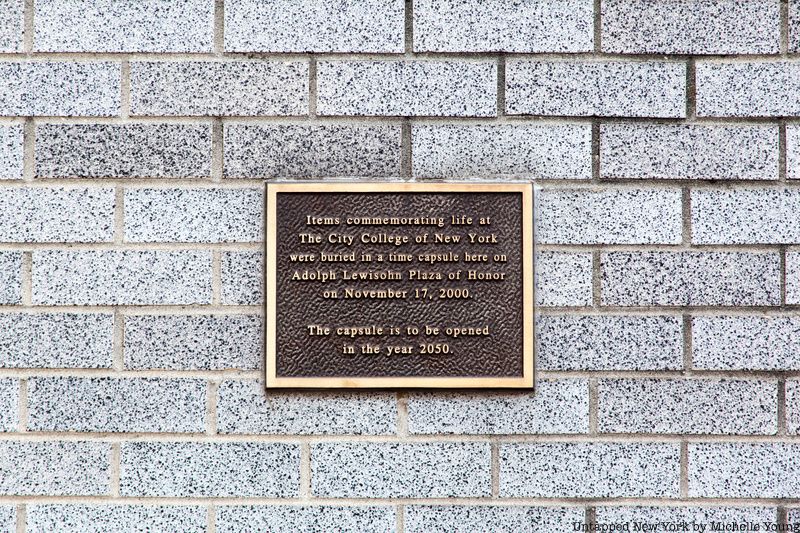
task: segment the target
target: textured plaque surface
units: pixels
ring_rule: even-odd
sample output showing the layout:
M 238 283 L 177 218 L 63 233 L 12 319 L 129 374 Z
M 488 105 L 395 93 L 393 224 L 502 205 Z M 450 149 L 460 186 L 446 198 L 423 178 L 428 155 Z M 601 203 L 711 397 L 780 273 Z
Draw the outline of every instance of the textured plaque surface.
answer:
M 268 184 L 267 189 L 266 289 L 267 293 L 266 378 L 267 388 L 388 387 L 529 388 L 533 386 L 533 324 L 532 189 L 530 184 L 410 184 L 406 183 L 334 184 Z

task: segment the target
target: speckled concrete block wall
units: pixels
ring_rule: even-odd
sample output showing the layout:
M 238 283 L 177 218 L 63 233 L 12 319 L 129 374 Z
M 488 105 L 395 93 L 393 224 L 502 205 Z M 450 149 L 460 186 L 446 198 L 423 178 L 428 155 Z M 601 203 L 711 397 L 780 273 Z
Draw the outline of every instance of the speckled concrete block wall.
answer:
M 290 532 L 301 531 L 450 532 L 566 532 L 578 525 L 667 521 L 800 523 L 800 200 L 800 0 L 0 0 L 0 532 Z M 262 384 L 262 189 L 265 179 L 529 179 L 537 183 L 537 392 L 531 393 L 350 392 L 265 394 Z

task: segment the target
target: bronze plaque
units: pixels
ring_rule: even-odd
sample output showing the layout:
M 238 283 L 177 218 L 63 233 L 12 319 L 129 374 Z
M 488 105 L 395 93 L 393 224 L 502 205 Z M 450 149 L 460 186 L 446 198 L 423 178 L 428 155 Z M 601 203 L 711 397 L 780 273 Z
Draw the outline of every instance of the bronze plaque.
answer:
M 266 388 L 532 388 L 534 384 L 533 327 L 533 207 L 531 183 L 472 184 L 399 183 L 276 183 L 267 185 L 266 219 Z

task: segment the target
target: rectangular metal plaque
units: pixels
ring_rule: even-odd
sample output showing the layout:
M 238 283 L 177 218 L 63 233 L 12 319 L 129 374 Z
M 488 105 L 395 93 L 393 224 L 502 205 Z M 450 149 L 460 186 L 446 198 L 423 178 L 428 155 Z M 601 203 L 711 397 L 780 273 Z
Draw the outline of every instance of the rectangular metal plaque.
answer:
M 532 388 L 534 384 L 533 281 L 533 193 L 531 183 L 474 184 L 399 183 L 276 183 L 267 185 L 266 218 L 266 388 Z

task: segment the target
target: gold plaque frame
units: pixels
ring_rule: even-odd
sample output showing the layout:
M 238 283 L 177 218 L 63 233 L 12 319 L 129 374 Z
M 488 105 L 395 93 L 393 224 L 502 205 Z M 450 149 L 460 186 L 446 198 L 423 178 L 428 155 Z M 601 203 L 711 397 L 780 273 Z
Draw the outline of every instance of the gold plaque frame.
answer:
M 535 381 L 534 351 L 533 187 L 531 183 L 512 182 L 498 183 L 471 183 L 365 182 L 355 183 L 349 182 L 319 183 L 275 182 L 266 184 L 265 253 L 265 382 L 267 389 L 396 389 L 403 388 L 444 389 L 533 389 Z M 278 193 L 373 193 L 392 193 L 405 192 L 443 192 L 464 193 L 517 192 L 522 194 L 523 359 L 523 375 L 512 377 L 407 377 L 281 377 L 277 376 L 276 345 L 277 327 L 276 320 L 277 298 L 276 292 L 277 280 L 276 262 L 277 248 L 276 210 Z

